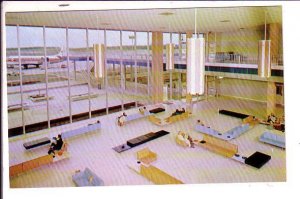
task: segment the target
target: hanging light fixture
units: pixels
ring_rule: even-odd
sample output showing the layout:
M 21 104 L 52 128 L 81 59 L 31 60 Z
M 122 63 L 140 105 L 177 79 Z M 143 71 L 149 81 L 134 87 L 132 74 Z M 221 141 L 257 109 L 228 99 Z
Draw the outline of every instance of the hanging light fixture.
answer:
M 201 95 L 204 94 L 205 76 L 205 40 L 202 36 L 202 38 L 197 38 L 197 10 L 195 7 L 195 36 L 192 38 L 187 39 L 187 93 L 192 94 L 192 95 L 197 94 Z
M 104 77 L 105 71 L 105 48 L 103 43 L 102 45 L 99 41 L 99 44 L 93 44 L 94 62 L 94 75 L 97 79 L 102 78 Z M 98 30 L 98 15 L 97 17 L 97 32 Z M 100 36 L 99 37 L 100 39 Z
M 267 14 L 265 10 L 265 25 L 264 40 L 260 40 L 259 42 L 258 49 L 258 75 L 263 78 L 269 78 L 271 75 L 271 40 L 267 40 L 266 37 L 267 32 L 266 15 Z

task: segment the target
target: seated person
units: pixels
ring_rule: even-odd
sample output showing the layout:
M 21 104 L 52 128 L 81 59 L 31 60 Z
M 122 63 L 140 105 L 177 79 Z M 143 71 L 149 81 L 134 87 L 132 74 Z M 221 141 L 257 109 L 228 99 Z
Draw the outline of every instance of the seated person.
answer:
M 139 112 L 144 115 L 144 114 L 148 112 L 148 111 L 145 106 L 143 108 L 139 108 Z
M 184 142 L 186 145 L 186 146 L 194 148 L 194 143 L 192 137 L 191 137 L 186 133 L 182 131 L 179 131 L 177 135 L 177 139 Z
M 183 107 L 181 113 L 185 113 L 185 109 Z
M 272 112 L 271 115 L 268 116 L 267 122 L 271 124 L 274 124 L 276 122 L 277 118 Z
M 90 126 L 91 125 L 100 123 L 100 120 L 97 121 L 97 122 L 89 124 L 87 125 Z
M 201 125 L 202 126 L 204 126 L 204 124 L 200 119 L 196 121 L 198 122 L 197 123 Z
M 118 118 L 118 124 L 119 126 L 123 126 L 125 124 L 126 118 L 127 116 L 125 112 L 123 112 L 123 114 L 119 117 Z
M 181 113 L 180 112 L 177 108 L 176 111 L 174 113 L 173 112 L 171 116 L 175 116 Z
M 57 139 L 56 137 L 52 138 L 56 141 L 52 143 L 51 144 L 50 148 L 48 152 L 49 156 L 51 154 L 53 154 L 53 157 L 55 157 L 55 150 L 59 150 L 61 149 L 63 145 L 63 141 L 61 135 L 62 134 L 58 134 L 58 135 Z
M 273 127 L 277 130 L 283 131 L 284 132 L 285 131 L 284 116 L 281 118 L 277 118 L 277 119 L 273 125 Z

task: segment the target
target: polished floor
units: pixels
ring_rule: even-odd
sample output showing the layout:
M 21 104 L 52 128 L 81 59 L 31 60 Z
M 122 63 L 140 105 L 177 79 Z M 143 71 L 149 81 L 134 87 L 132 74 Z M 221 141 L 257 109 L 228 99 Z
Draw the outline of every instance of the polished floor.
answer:
M 182 148 L 175 143 L 175 136 L 179 130 L 187 131 L 192 137 L 201 139 L 202 135 L 194 130 L 197 119 L 201 119 L 206 124 L 217 130 L 224 132 L 241 123 L 239 119 L 218 114 L 218 109 L 228 109 L 255 115 L 259 118 L 263 116 L 266 105 L 262 103 L 220 97 L 207 100 L 200 101 L 195 104 L 192 117 L 176 123 L 165 126 L 157 126 L 149 122 L 146 118 L 133 121 L 122 127 L 117 126 L 114 119 L 122 113 L 116 113 L 45 130 L 26 135 L 10 138 L 9 143 L 9 160 L 11 165 L 43 155 L 47 153 L 47 146 L 27 151 L 22 146 L 23 142 L 47 136 L 51 138 L 61 132 L 81 127 L 100 119 L 102 124 L 101 130 L 73 138 L 68 141 L 70 158 L 38 168 L 15 177 L 10 178 L 10 188 L 49 187 L 71 187 L 76 185 L 72 182 L 72 175 L 76 170 L 88 167 L 104 180 L 105 185 L 147 185 L 152 183 L 132 170 L 127 166 L 134 164 L 136 160 L 136 152 L 147 147 L 158 154 L 158 158 L 154 165 L 187 184 L 208 183 L 256 182 L 286 182 L 286 154 L 285 150 L 259 142 L 258 138 L 267 128 L 263 125 L 258 125 L 230 142 L 239 145 L 239 153 L 245 156 L 249 156 L 256 151 L 262 152 L 271 155 L 272 159 L 259 170 L 198 147 L 194 148 Z M 163 129 L 171 133 L 170 134 L 127 151 L 120 154 L 111 149 L 129 139 L 153 131 L 157 131 Z M 178 103 L 169 106 L 165 105 L 167 109 L 165 115 L 169 114 L 180 105 Z M 136 112 L 136 108 L 127 111 L 127 113 Z M 278 109 L 278 113 L 282 113 L 283 109 Z

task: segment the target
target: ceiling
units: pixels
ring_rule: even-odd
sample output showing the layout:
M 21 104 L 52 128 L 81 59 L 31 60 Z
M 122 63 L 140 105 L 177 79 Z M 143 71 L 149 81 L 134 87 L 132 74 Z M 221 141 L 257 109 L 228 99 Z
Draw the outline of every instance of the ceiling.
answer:
M 282 24 L 282 6 L 258 7 L 251 6 L 249 7 L 228 7 L 196 8 L 156 9 L 136 9 L 130 10 L 78 11 L 24 12 L 12 12 L 6 13 L 6 25 L 13 25 L 39 26 L 54 27 L 85 28 L 98 29 L 128 30 L 139 31 L 152 31 L 175 32 L 194 32 L 195 28 L 195 9 L 197 14 L 197 32 L 222 32 L 235 31 L 241 28 L 258 28 L 265 24 L 265 11 L 267 14 L 267 23 L 277 23 Z

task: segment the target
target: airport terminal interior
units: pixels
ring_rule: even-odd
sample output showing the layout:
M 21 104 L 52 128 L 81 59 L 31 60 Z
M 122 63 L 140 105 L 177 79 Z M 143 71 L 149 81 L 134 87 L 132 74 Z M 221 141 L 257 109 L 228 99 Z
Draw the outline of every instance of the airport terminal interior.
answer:
M 6 12 L 6 53 L 9 156 L 9 178 L 10 188 L 24 188 L 172 184 L 234 183 L 245 182 L 286 182 L 285 124 L 283 67 L 282 6 L 249 6 L 245 7 L 217 7 L 136 9 L 75 11 Z

